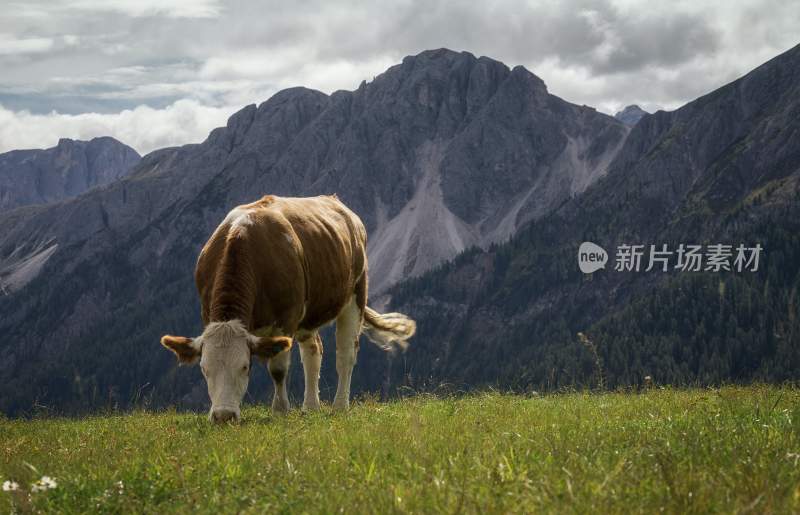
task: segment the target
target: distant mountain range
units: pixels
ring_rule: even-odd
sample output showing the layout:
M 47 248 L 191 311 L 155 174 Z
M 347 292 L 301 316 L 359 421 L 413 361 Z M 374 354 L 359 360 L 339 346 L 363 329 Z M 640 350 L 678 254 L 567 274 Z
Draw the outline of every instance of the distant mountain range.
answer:
M 0 410 L 13 414 L 40 404 L 71 412 L 141 401 L 201 405 L 206 391 L 197 371 L 178 368 L 157 343 L 162 333 L 196 334 L 201 330 L 192 275 L 197 252 L 229 208 L 267 193 L 290 195 L 338 194 L 368 225 L 372 293 L 419 318 L 419 334 L 408 353 L 391 361 L 364 345 L 353 386 L 374 391 L 390 381 L 423 389 L 449 380 L 470 386 L 489 383 L 536 388 L 592 381 L 593 367 L 574 335 L 581 329 L 598 341 L 604 359 L 613 339 L 639 360 L 638 366 L 606 367 L 612 384 L 636 383 L 650 359 L 621 325 L 655 317 L 644 304 L 650 293 L 687 291 L 675 274 L 615 274 L 607 269 L 587 278 L 576 269 L 577 242 L 590 239 L 610 248 L 619 242 L 757 236 L 762 223 L 779 233 L 784 261 L 767 261 L 783 275 L 799 262 L 787 235 L 794 222 L 778 215 L 797 212 L 798 51 L 797 47 L 737 81 L 674 112 L 644 115 L 635 126 L 551 95 L 538 77 L 521 67 L 511 69 L 494 60 L 441 49 L 412 56 L 351 92 L 341 90 L 329 96 L 303 87 L 282 91 L 259 106 L 247 106 L 200 144 L 159 150 L 147 155 L 121 180 L 53 205 L 8 211 L 0 220 L 0 339 Z M 786 285 L 770 283 L 772 322 L 749 323 L 739 315 L 730 331 L 745 331 L 756 342 L 779 321 L 792 330 Z M 697 274 L 698 288 L 722 289 L 721 297 L 760 284 L 755 276 L 725 278 L 730 288 L 716 286 L 719 276 Z M 756 377 L 755 367 L 735 371 L 719 366 L 720 376 L 703 377 L 697 372 L 661 376 L 681 381 Z M 678 338 L 663 327 L 637 328 L 637 338 Z M 669 367 L 687 366 L 692 356 L 671 350 Z M 267 373 L 255 373 L 252 395 L 262 395 Z M 331 383 L 332 359 L 327 359 L 322 384 Z M 731 354 L 723 337 L 718 358 Z M 23 281 L 5 271 L 24 269 Z
M 94 187 L 108 184 L 126 175 L 140 160 L 139 154 L 131 148 L 110 137 L 102 137 L 86 141 L 79 141 L 63 138 L 59 141 L 57 146 L 44 150 L 17 150 L 0 154 L 0 212 L 30 204 L 45 204 L 76 196 Z
M 631 127 L 635 125 L 643 117 L 649 113 L 646 112 L 637 105 L 629 105 L 614 115 L 614 118 Z

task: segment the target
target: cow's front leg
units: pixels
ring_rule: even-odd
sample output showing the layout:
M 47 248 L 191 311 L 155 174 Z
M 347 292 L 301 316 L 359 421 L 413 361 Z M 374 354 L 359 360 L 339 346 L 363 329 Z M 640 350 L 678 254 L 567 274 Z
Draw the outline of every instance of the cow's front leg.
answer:
M 321 338 L 316 332 L 306 338 L 299 341 L 301 360 L 304 368 L 305 386 L 305 390 L 303 406 L 303 410 L 308 411 L 320 410 L 319 389 L 319 379 L 323 350 Z
M 288 376 L 291 357 L 291 349 L 287 349 L 270 358 L 268 364 L 268 369 L 273 381 L 274 387 L 274 392 L 272 404 L 272 410 L 276 413 L 285 413 L 289 411 L 290 405 L 288 397 L 287 386 Z
M 352 373 L 356 360 L 358 345 L 358 336 L 360 332 L 363 315 L 357 306 L 354 295 L 351 300 L 336 319 L 336 364 L 338 379 L 338 384 L 333 406 L 337 410 L 347 410 L 349 406 L 350 389 Z

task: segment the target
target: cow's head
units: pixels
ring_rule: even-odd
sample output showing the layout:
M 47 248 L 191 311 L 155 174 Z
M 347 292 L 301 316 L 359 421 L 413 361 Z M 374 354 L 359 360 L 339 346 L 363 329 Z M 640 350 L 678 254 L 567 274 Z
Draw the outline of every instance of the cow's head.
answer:
M 253 356 L 267 359 L 290 348 L 293 339 L 286 337 L 261 337 L 250 334 L 239 320 L 224 322 L 216 322 L 208 325 L 201 336 L 194 338 L 167 335 L 161 338 L 161 344 L 174 352 L 180 363 L 190 365 L 199 362 L 207 384 L 211 405 L 209 420 L 215 422 L 238 421 L 240 417 L 240 405 L 248 386 L 251 361 Z

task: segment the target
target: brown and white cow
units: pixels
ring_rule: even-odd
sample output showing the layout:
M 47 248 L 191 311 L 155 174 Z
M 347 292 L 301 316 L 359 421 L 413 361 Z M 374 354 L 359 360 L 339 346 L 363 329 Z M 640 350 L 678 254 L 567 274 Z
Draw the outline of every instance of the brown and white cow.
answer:
M 360 218 L 334 196 L 307 198 L 288 198 L 266 196 L 256 202 L 236 207 L 225 218 L 202 249 L 196 266 L 195 277 L 200 297 L 204 332 L 195 339 L 165 335 L 160 342 L 175 353 L 180 363 L 191 364 L 199 362 L 208 387 L 211 404 L 209 419 L 217 422 L 239 419 L 241 402 L 247 388 L 252 357 L 264 359 L 274 383 L 273 411 L 284 412 L 290 409 L 286 385 L 293 338 L 299 342 L 305 378 L 304 410 L 314 410 L 320 407 L 318 383 L 322 356 L 322 343 L 318 333 L 319 327 L 336 320 L 336 364 L 338 384 L 333 407 L 342 410 L 348 409 L 351 377 L 358 349 L 358 338 L 363 328 L 369 339 L 388 351 L 395 346 L 405 347 L 415 331 L 414 321 L 399 313 L 380 314 L 367 307 L 367 275 L 366 232 Z

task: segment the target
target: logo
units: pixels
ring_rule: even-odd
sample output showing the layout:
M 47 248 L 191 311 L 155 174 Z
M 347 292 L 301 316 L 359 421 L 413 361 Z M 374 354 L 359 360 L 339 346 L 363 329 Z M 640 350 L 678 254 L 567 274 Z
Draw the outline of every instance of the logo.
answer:
M 652 245 L 622 243 L 616 249 L 614 270 L 620 272 L 635 272 L 657 270 L 664 272 L 674 270 L 682 272 L 758 272 L 761 256 L 764 249 L 760 243 L 750 246 L 743 244 L 681 244 L 671 249 L 668 244 Z M 578 261 L 580 270 L 587 275 L 605 267 L 608 260 L 608 254 L 603 248 L 591 242 L 584 242 L 579 246 Z
M 578 255 L 578 264 L 581 271 L 586 274 L 590 274 L 604 267 L 608 261 L 608 254 L 603 248 L 591 242 L 585 242 L 580 245 Z

